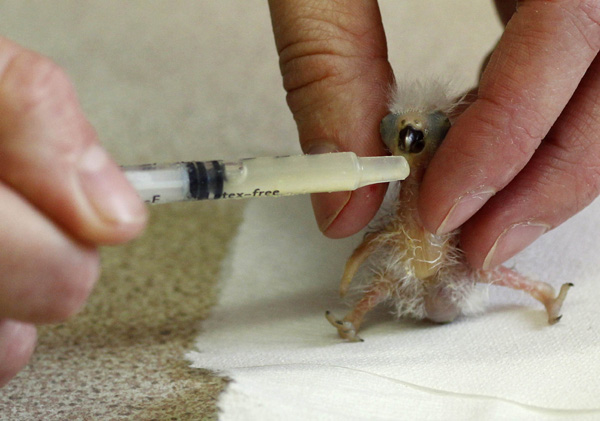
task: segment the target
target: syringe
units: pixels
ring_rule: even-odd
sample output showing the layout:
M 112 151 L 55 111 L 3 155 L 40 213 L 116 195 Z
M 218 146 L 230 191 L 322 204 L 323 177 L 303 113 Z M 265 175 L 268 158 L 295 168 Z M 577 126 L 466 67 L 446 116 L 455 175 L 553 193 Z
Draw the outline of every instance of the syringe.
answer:
M 398 156 L 372 157 L 357 157 L 353 152 L 344 152 L 315 155 L 307 155 L 272 157 L 250 158 L 233 162 L 219 161 L 196 161 L 167 164 L 151 164 L 123 167 L 124 173 L 146 203 L 165 203 L 179 201 L 214 199 L 238 199 L 260 197 L 272 197 L 321 192 L 350 191 L 367 185 L 406 179 L 409 173 L 409 167 L 405 158 Z

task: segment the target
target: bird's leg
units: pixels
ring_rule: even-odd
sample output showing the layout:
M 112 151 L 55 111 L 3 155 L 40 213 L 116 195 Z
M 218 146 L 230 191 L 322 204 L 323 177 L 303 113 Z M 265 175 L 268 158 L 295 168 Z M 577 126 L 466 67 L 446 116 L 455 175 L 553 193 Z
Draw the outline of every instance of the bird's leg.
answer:
M 369 256 L 373 252 L 374 241 L 377 236 L 376 232 L 366 235 L 362 243 L 358 246 L 347 260 L 340 284 L 340 296 L 344 297 L 354 276 L 361 265 Z
M 341 320 L 337 319 L 330 311 L 326 311 L 326 319 L 338 330 L 338 334 L 343 338 L 352 341 L 363 341 L 357 334 L 365 314 L 387 298 L 389 297 L 390 291 L 390 283 L 384 278 L 378 281 L 369 289 L 355 306 L 353 310 L 349 313 Z
M 492 270 L 484 271 L 479 271 L 479 282 L 489 283 L 525 291 L 544 305 L 548 314 L 548 320 L 549 324 L 553 324 L 559 321 L 561 317 L 560 311 L 568 291 L 573 285 L 572 283 L 566 283 L 562 285 L 558 295 L 556 295 L 554 288 L 547 283 L 530 279 L 513 270 L 501 266 Z

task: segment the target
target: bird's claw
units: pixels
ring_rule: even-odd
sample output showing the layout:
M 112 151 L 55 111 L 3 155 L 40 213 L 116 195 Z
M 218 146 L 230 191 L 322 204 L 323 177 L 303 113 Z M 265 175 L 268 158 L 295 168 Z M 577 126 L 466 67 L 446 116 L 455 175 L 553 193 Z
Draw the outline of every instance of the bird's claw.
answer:
M 360 342 L 365 341 L 357 335 L 357 329 L 351 321 L 347 320 L 340 320 L 335 317 L 330 311 L 326 311 L 325 316 L 332 326 L 336 328 L 340 337 L 348 340 L 352 342 Z
M 557 323 L 561 319 L 562 315 L 558 313 L 560 313 L 562 305 L 566 297 L 568 290 L 573 287 L 573 283 L 566 283 L 562 285 L 560 290 L 558 294 L 554 299 L 550 300 L 545 304 L 548 314 L 548 323 L 553 324 Z

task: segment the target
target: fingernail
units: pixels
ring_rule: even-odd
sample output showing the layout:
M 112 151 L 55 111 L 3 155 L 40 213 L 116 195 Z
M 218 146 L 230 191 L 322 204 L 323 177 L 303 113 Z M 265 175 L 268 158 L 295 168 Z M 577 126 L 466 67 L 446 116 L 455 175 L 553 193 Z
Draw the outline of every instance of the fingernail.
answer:
M 502 263 L 525 248 L 542 235 L 549 230 L 550 226 L 540 223 L 525 222 L 512 225 L 503 232 L 497 239 L 485 258 L 482 269 L 487 270 L 496 266 Z
M 321 232 L 325 232 L 337 217 L 339 214 L 349 201 L 351 196 L 351 192 L 335 192 L 333 193 L 317 193 L 312 195 L 312 201 L 315 217 L 319 228 Z
M 495 191 L 489 188 L 485 188 L 474 192 L 464 195 L 457 200 L 448 213 L 436 231 L 438 235 L 452 231 L 460 226 L 485 204 L 487 200 L 495 194 Z
M 112 161 L 105 150 L 98 145 L 93 145 L 81 156 L 78 166 L 80 181 L 83 190 L 89 202 L 102 220 L 111 224 L 128 225 L 139 224 L 145 222 L 147 209 L 135 191 L 129 184 L 118 167 Z
M 350 199 L 351 192 L 335 192 L 333 193 L 318 193 L 312 195 L 312 203 L 315 216 L 319 229 L 324 233 L 337 217 Z M 338 152 L 339 148 L 335 144 L 328 142 L 318 142 L 308 147 L 307 154 L 321 154 Z
M 335 144 L 327 142 L 318 142 L 320 143 L 315 143 L 309 146 L 307 150 L 307 154 L 321 154 L 328 153 L 339 152 L 339 149 Z

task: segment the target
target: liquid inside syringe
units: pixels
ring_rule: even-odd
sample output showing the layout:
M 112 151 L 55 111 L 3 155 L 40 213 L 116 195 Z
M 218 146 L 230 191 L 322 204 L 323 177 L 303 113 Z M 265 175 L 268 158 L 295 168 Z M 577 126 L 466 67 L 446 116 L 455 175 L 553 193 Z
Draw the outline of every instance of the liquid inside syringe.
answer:
M 125 175 L 138 192 L 143 200 L 149 203 L 166 203 L 178 201 L 224 199 L 239 199 L 259 197 L 275 197 L 299 194 L 323 192 L 348 191 L 371 184 L 402 180 L 408 176 L 409 168 L 405 158 L 398 156 L 374 157 L 357 157 L 353 152 L 345 152 L 317 155 L 250 158 L 234 162 L 218 161 L 197 161 L 168 164 L 151 164 L 123 167 Z

